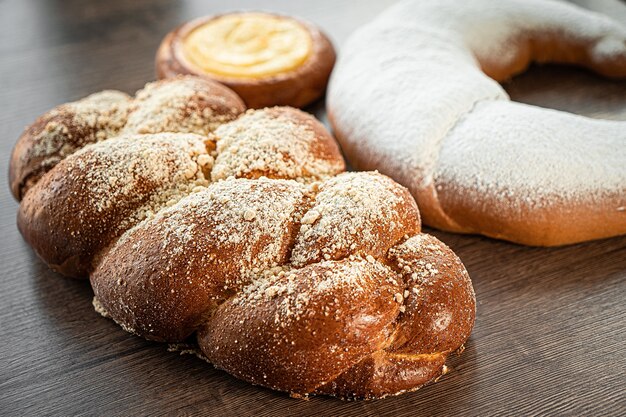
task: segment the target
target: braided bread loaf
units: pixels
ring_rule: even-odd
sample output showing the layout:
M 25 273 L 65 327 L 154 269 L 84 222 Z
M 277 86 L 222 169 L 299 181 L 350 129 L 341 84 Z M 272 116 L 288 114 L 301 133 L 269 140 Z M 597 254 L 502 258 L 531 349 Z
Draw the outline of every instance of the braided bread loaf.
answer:
M 69 276 L 90 276 L 96 309 L 130 332 L 156 341 L 179 342 L 195 336 L 203 356 L 217 367 L 247 381 L 300 396 L 326 394 L 347 398 L 376 398 L 416 389 L 444 373 L 447 355 L 460 349 L 472 330 L 475 313 L 474 293 L 467 272 L 455 254 L 436 238 L 422 233 L 416 204 L 406 189 L 377 172 L 344 173 L 344 163 L 335 141 L 317 120 L 293 108 L 273 108 L 242 113 L 243 107 L 230 93 L 204 80 L 183 78 L 151 84 L 133 100 L 119 93 L 103 93 L 52 111 L 29 128 L 16 147 L 12 176 L 16 196 L 22 196 L 17 223 L 26 240 L 49 266 Z M 38 131 L 55 137 L 46 154 L 32 150 L 41 142 Z M 69 123 L 69 128 L 49 128 L 44 124 Z M 79 124 L 85 114 L 94 115 L 91 123 Z M 71 132 L 88 132 L 79 137 Z

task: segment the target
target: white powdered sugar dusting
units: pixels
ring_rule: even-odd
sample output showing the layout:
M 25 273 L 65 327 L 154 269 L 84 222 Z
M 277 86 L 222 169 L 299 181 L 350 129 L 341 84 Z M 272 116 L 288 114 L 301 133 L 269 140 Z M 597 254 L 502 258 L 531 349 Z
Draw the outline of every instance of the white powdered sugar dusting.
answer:
M 430 261 L 421 256 L 427 254 L 442 259 L 446 258 L 442 248 L 441 244 L 430 235 L 421 233 L 412 237 L 401 244 L 394 247 L 389 250 L 389 254 L 390 258 L 394 259 L 403 274 L 407 276 L 410 284 L 422 283 L 435 276 L 440 272 Z
M 600 121 L 512 102 L 500 86 L 481 71 L 481 65 L 487 62 L 506 67 L 523 53 L 531 39 L 558 35 L 563 41 L 585 44 L 594 66 L 626 61 L 626 28 L 607 17 L 561 2 L 532 0 L 474 1 L 461 4 L 452 0 L 403 1 L 355 33 L 348 42 L 332 76 L 328 98 L 330 117 L 346 152 L 361 168 L 381 170 L 409 188 L 428 217 L 442 217 L 433 185 L 439 187 L 452 184 L 456 192 L 471 193 L 472 201 L 483 201 L 486 195 L 514 207 L 537 208 L 556 201 L 602 201 L 608 195 L 626 195 L 626 124 L 622 122 Z
M 116 91 L 102 91 L 78 101 L 61 105 L 41 116 L 22 134 L 14 151 L 13 159 L 18 161 L 11 170 L 13 191 L 17 196 L 25 192 L 60 161 L 87 145 L 122 135 L 169 132 L 180 133 L 195 133 L 208 136 L 220 125 L 235 119 L 246 108 L 234 93 L 222 86 L 196 77 L 178 77 L 148 84 L 133 98 L 124 93 Z
M 211 239 L 218 244 L 241 245 L 248 250 L 265 239 L 267 242 L 258 254 L 249 253 L 239 256 L 252 264 L 266 265 L 276 260 L 280 247 L 286 243 L 282 239 L 287 231 L 287 225 L 297 221 L 298 206 L 302 204 L 306 190 L 302 185 L 294 181 L 261 179 L 256 180 L 230 178 L 213 184 L 200 193 L 195 194 L 180 202 L 182 206 L 193 207 L 195 213 L 210 220 L 213 225 Z
M 454 184 L 472 191 L 477 199 L 482 194 L 491 195 L 511 207 L 521 208 L 531 206 L 537 208 L 556 203 L 561 199 L 572 201 L 588 201 L 592 198 L 618 194 L 626 197 L 626 129 L 623 122 L 591 120 L 572 114 L 520 104 L 494 101 L 479 104 L 469 117 L 463 118 L 443 143 L 436 176 L 438 184 Z M 599 130 L 606 134 L 598 136 Z

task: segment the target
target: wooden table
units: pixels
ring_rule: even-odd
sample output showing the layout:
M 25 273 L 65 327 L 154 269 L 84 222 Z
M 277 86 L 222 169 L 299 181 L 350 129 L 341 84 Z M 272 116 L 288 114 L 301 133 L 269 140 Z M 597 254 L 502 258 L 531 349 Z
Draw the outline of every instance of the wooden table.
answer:
M 625 415 L 626 411 L 625 389 L 626 237 L 554 249 L 529 248 L 479 237 L 434 233 L 453 248 L 469 269 L 479 301 L 476 327 L 463 355 L 452 360 L 453 371 L 433 385 L 407 395 L 374 402 L 344 402 L 322 396 L 305 401 L 244 383 L 194 357 L 167 351 L 166 345 L 148 342 L 126 333 L 114 323 L 99 316 L 91 306 L 92 292 L 87 282 L 65 279 L 49 271 L 22 240 L 15 226 L 16 203 L 9 194 L 5 176 L 0 191 L 0 340 L 0 415 L 110 415 L 181 414 L 274 416 L 279 415 L 476 415 L 511 414 Z M 173 26 L 192 17 L 226 10 L 207 1 L 47 1 L 5 0 L 0 3 L 0 148 L 0 172 L 5 175 L 11 148 L 24 127 L 38 115 L 56 105 L 107 87 L 133 92 L 153 77 L 153 56 L 161 37 Z M 626 120 L 626 82 L 608 81 L 576 68 L 537 67 L 506 86 L 513 99 L 591 116 Z M 354 2 L 330 0 L 282 1 L 266 1 L 264 8 L 298 15 L 323 25 L 339 47 L 352 30 L 372 18 L 392 1 L 374 0 Z M 597 8 L 614 8 L 610 13 L 626 23 L 626 7 L 600 0 L 588 2 Z M 255 1 L 229 1 L 228 9 L 256 8 Z M 323 118 L 322 102 L 311 109 Z

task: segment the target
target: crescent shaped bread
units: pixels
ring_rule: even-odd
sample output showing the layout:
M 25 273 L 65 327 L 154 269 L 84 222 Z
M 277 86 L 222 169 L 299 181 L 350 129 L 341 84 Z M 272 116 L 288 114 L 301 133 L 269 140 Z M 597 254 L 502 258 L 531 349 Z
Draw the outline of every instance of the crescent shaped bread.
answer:
M 236 92 L 250 108 L 261 108 L 273 106 L 283 106 L 304 107 L 324 94 L 336 57 L 332 44 L 326 35 L 313 24 L 288 16 L 256 12 L 240 12 L 200 18 L 186 23 L 173 30 L 163 39 L 156 56 L 156 72 L 158 78 L 163 79 L 182 74 L 189 74 L 213 79 L 227 86 Z M 226 19 L 241 19 L 225 23 L 224 33 L 210 33 L 215 39 L 202 39 L 210 35 L 199 34 L 195 39 L 191 37 L 208 25 Z M 299 44 L 306 44 L 306 56 L 291 57 L 295 62 L 285 62 L 286 56 L 303 46 Z M 299 32 L 300 38 L 291 41 L 283 39 L 288 31 Z M 210 68 L 203 68 L 198 61 L 204 59 L 212 59 Z M 198 44 L 190 51 L 186 43 L 191 39 Z M 253 68 L 266 68 L 268 73 L 254 72 Z M 270 25 L 288 25 L 275 31 Z M 220 43 L 224 45 L 224 50 L 215 50 Z M 267 52 L 275 44 L 274 55 Z M 210 48 L 203 43 L 211 42 Z
M 480 234 L 524 244 L 542 246 L 560 245 L 626 234 L 626 122 L 595 120 L 563 112 L 512 102 L 499 83 L 524 70 L 532 61 L 579 64 L 608 77 L 626 77 L 626 28 L 607 17 L 571 5 L 549 0 L 516 0 L 459 2 L 450 0 L 401 2 L 355 33 L 346 44 L 331 80 L 327 101 L 330 121 L 349 161 L 360 169 L 378 169 L 407 187 L 418 202 L 424 223 L 448 231 Z
M 283 107 L 244 111 L 231 91 L 198 78 L 184 77 L 150 84 L 133 98 L 117 93 L 105 93 L 55 109 L 34 123 L 65 123 L 66 128 L 51 129 L 54 139 L 38 136 L 39 127 L 29 127 L 14 151 L 20 155 L 34 155 L 22 148 L 50 139 L 55 145 L 37 158 L 14 156 L 16 172 L 25 172 L 25 167 L 38 174 L 28 177 L 28 187 L 18 187 L 22 196 L 16 222 L 24 238 L 50 267 L 73 278 L 89 277 L 94 293 L 94 307 L 128 331 L 151 340 L 176 343 L 197 340 L 199 356 L 239 378 L 299 397 L 323 393 L 344 398 L 378 398 L 414 390 L 444 374 L 449 354 L 462 350 L 475 322 L 475 298 L 470 278 L 458 257 L 435 237 L 422 233 L 418 208 L 408 190 L 378 172 L 347 173 L 338 145 L 318 120 L 296 109 Z M 65 141 L 67 147 L 60 153 L 57 144 Z M 94 123 L 82 121 L 87 113 Z M 84 139 L 70 132 L 84 132 Z

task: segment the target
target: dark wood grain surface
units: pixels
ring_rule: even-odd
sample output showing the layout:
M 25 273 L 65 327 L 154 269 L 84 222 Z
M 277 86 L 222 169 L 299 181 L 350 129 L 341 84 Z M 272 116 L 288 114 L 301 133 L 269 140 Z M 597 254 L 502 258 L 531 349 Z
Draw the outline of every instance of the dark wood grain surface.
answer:
M 626 237 L 552 249 L 529 248 L 479 237 L 434 233 L 453 248 L 468 268 L 478 297 L 477 325 L 463 355 L 452 359 L 452 371 L 435 384 L 410 394 L 374 402 L 343 402 L 322 396 L 305 401 L 244 383 L 194 357 L 168 351 L 165 345 L 148 342 L 126 333 L 114 323 L 99 316 L 91 306 L 92 293 L 88 282 L 67 280 L 49 271 L 22 240 L 15 226 L 16 205 L 9 193 L 6 176 L 9 154 L 22 129 L 38 115 L 56 105 L 108 87 L 132 92 L 153 78 L 153 55 L 161 37 L 172 27 L 189 18 L 220 11 L 247 8 L 272 10 L 299 15 L 323 26 L 339 48 L 349 33 L 392 2 L 380 0 L 341 2 L 335 0 L 254 2 L 250 1 L 209 2 L 205 1 L 124 1 L 0 0 L 0 170 L 3 182 L 0 191 L 0 415 L 256 415 L 352 415 L 356 416 L 549 414 L 580 415 L 626 415 L 626 363 L 624 327 L 626 320 Z M 573 68 L 535 67 L 506 86 L 513 99 L 599 118 L 626 120 L 626 82 L 609 81 Z M 605 10 L 626 23 L 626 7 L 607 0 L 578 2 Z M 310 109 L 323 118 L 323 102 Z

